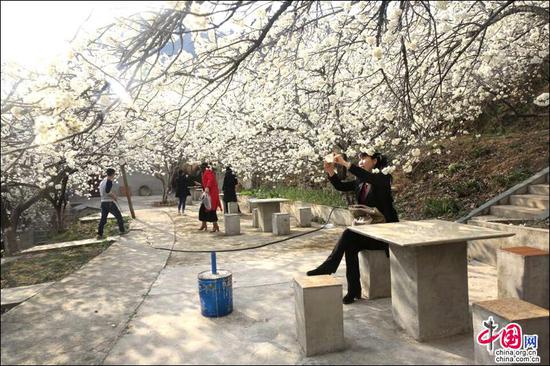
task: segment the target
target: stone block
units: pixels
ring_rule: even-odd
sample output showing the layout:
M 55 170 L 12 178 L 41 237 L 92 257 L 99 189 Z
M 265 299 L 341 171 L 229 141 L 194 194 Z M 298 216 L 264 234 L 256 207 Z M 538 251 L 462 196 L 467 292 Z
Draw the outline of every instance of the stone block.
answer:
M 340 281 L 334 277 L 327 275 L 322 276 L 294 277 L 294 284 L 295 306 L 297 338 L 302 349 L 307 357 L 343 350 L 345 346 L 343 322 L 342 287 Z
M 549 312 L 548 310 L 516 298 L 506 298 L 494 300 L 478 302 L 472 304 L 472 309 L 474 356 L 475 364 L 492 364 L 503 363 L 508 364 L 511 362 L 496 362 L 497 350 L 502 348 L 500 341 L 501 337 L 495 340 L 491 347 L 486 344 L 479 344 L 478 337 L 481 333 L 487 329 L 483 323 L 490 321 L 491 316 L 493 324 L 498 326 L 493 333 L 494 336 L 511 323 L 516 323 L 521 327 L 523 335 L 538 335 L 538 355 L 540 358 L 540 364 L 548 364 L 549 360 Z
M 238 214 L 224 214 L 225 235 L 229 236 L 230 235 L 236 235 L 240 234 L 240 215 Z
M 273 234 L 278 235 L 286 235 L 290 234 L 290 215 L 287 213 L 273 213 L 272 216 L 272 224 Z
M 300 227 L 311 227 L 312 217 L 312 211 L 310 207 L 300 207 L 302 208 L 298 208 L 298 222 Z
M 384 250 L 364 250 L 359 253 L 359 264 L 360 268 L 362 292 L 363 296 L 369 299 L 391 297 L 391 291 L 390 261 Z
M 549 252 L 535 248 L 524 246 L 499 249 L 497 253 L 498 295 L 499 298 L 518 298 L 530 303 L 549 309 Z
M 258 228 L 259 226 L 258 213 L 258 209 L 256 208 L 255 207 L 252 211 L 252 225 L 254 228 Z
M 416 340 L 423 341 L 431 340 L 469 332 L 471 328 L 469 311 L 466 242 L 452 244 L 410 247 L 404 247 L 390 244 L 391 292 L 392 302 L 392 312 L 395 322 Z
M 190 195 L 188 196 L 186 196 L 186 206 L 193 205 L 193 203 L 192 196 Z
M 264 202 L 262 203 L 257 203 L 258 217 L 258 223 L 259 227 L 262 232 L 273 232 L 272 217 L 273 213 L 280 213 L 280 202 Z
M 228 209 L 228 213 L 231 214 L 238 214 L 239 212 L 239 207 L 237 202 L 228 202 L 227 205 Z

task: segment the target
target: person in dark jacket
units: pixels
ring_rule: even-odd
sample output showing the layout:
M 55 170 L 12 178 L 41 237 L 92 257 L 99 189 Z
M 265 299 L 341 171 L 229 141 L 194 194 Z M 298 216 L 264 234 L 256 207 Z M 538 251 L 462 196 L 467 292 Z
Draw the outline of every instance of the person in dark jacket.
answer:
M 238 181 L 230 166 L 227 166 L 222 187 L 223 195 L 224 195 L 223 199 L 224 203 L 224 211 L 228 214 L 228 202 L 237 202 L 236 187 Z M 240 214 L 240 208 L 239 211 Z
M 387 164 L 387 159 L 378 152 L 371 155 L 362 152 L 359 156 L 360 160 L 357 166 L 346 161 L 339 155 L 334 156 L 334 163 L 344 166 L 357 178 L 353 181 L 342 182 L 336 174 L 333 163 L 324 162 L 324 169 L 328 173 L 330 181 L 338 191 L 351 191 L 355 192 L 357 203 L 371 207 L 376 207 L 384 216 L 387 222 L 398 222 L 398 216 L 393 204 L 393 199 L 391 189 L 391 176 L 380 173 L 372 173 L 373 169 L 382 170 Z M 361 288 L 358 255 L 359 251 L 366 250 L 384 250 L 389 257 L 389 249 L 388 244 L 356 233 L 346 229 L 342 234 L 331 254 L 318 268 L 307 272 L 307 276 L 330 274 L 335 273 L 344 255 L 346 260 L 346 276 L 348 284 L 348 292 L 343 299 L 344 304 L 349 304 L 361 298 Z
M 181 168 L 178 173 L 178 176 L 175 182 L 175 196 L 179 198 L 178 209 L 178 214 L 184 214 L 187 196 L 191 195 L 190 191 L 188 187 L 190 182 L 189 175 L 184 172 Z

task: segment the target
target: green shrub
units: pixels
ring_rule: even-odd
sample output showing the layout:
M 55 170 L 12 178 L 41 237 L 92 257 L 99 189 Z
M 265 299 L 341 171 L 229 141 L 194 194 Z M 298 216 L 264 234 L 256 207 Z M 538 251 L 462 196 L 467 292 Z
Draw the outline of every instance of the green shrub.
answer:
M 484 187 L 483 183 L 476 179 L 471 179 L 467 181 L 460 181 L 456 183 L 453 187 L 453 191 L 457 192 L 458 197 L 464 197 L 478 193 L 482 191 Z
M 494 178 L 498 185 L 505 188 L 510 188 L 515 185 L 529 178 L 533 174 L 531 170 L 523 168 L 512 172 L 508 174 L 504 175 L 499 175 Z
M 456 199 L 450 198 L 442 198 L 440 199 L 436 198 L 428 199 L 425 203 L 424 214 L 431 217 L 436 217 L 443 216 L 449 214 L 457 214 L 460 210 L 459 204 Z
M 448 167 L 448 171 L 453 174 L 456 172 L 465 168 L 465 166 L 459 163 L 451 163 Z
M 488 147 L 484 147 L 476 146 L 471 151 L 471 153 L 474 158 L 478 158 L 489 155 L 490 154 L 492 150 Z

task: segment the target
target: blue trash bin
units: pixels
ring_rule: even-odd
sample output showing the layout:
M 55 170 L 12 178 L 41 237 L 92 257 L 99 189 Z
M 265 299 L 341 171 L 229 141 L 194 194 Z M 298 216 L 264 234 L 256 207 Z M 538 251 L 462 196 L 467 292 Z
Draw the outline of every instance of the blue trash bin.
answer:
M 199 273 L 198 278 L 199 293 L 201 305 L 201 312 L 203 316 L 210 317 L 221 317 L 229 314 L 233 311 L 232 290 L 232 272 L 225 270 L 219 270 L 214 274 L 210 271 L 206 271 Z

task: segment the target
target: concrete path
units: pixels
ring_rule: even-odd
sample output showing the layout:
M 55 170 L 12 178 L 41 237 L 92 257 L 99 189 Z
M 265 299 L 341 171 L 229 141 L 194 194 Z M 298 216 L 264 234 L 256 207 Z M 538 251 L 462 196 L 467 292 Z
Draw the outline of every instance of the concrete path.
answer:
M 134 231 L 121 238 L 75 273 L 56 283 L 30 299 L 2 315 L 1 340 L 2 347 L 1 364 L 101 364 L 103 360 L 126 326 L 129 319 L 141 303 L 166 263 L 169 253 L 153 249 L 146 244 L 144 232 Z M 153 212 L 140 212 L 139 216 L 144 220 L 155 225 L 158 229 L 153 232 L 156 241 L 171 245 L 174 240 L 172 223 L 164 213 L 157 210 Z
M 223 235 L 223 220 L 220 233 L 199 232 L 196 205 L 188 208 L 186 216 L 176 216 L 176 208 L 140 210 L 130 233 L 74 274 L 55 284 L 2 316 L 2 363 L 119 364 L 389 364 L 393 363 L 452 364 L 473 364 L 472 333 L 426 343 L 418 343 L 395 325 L 391 311 L 391 299 L 362 300 L 344 307 L 344 327 L 347 349 L 341 352 L 307 358 L 302 355 L 296 339 L 292 278 L 320 264 L 331 251 L 343 228 L 336 227 L 254 250 L 218 253 L 218 268 L 233 271 L 234 313 L 222 318 L 205 318 L 200 313 L 197 274 L 210 268 L 210 254 L 171 252 L 152 248 L 172 248 L 179 250 L 237 249 L 283 239 L 251 228 L 251 216 L 241 216 L 241 235 L 227 237 Z M 492 298 L 496 291 L 496 276 L 492 267 L 473 262 L 469 266 L 470 302 Z M 344 261 L 335 275 L 342 283 L 346 293 Z M 291 221 L 292 235 L 312 229 L 298 228 Z

